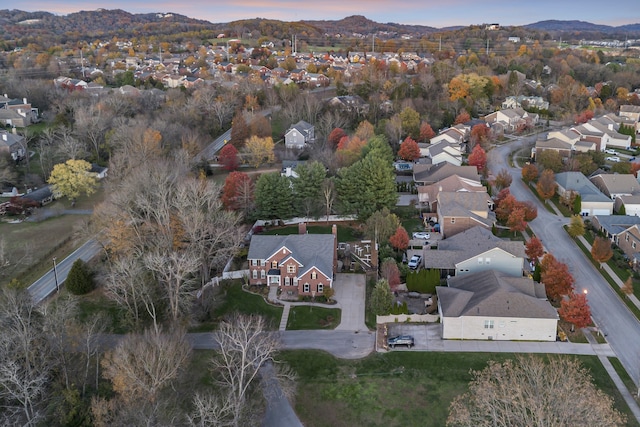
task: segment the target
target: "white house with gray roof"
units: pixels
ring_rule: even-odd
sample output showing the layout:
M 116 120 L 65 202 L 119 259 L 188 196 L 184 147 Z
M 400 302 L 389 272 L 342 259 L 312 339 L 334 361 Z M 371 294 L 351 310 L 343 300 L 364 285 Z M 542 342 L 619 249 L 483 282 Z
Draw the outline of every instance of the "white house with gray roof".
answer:
M 291 149 L 303 149 L 306 145 L 315 142 L 315 130 L 314 126 L 302 120 L 289 128 L 285 134 L 285 147 Z
M 513 277 L 494 270 L 488 270 L 473 274 L 469 274 L 450 278 L 446 287 L 441 286 L 436 288 L 438 299 L 438 310 L 442 320 L 442 339 L 503 340 L 556 341 L 558 314 L 554 307 L 548 302 L 543 285 L 525 277 Z
M 557 192 L 562 197 L 567 197 L 572 193 L 580 195 L 581 201 L 581 210 L 580 214 L 584 216 L 603 215 L 612 215 L 614 202 L 604 194 L 581 172 L 572 171 L 560 173 L 555 175 L 557 186 Z
M 255 285 L 266 285 L 279 287 L 285 296 L 294 297 L 301 295 L 321 295 L 326 287 L 332 288 L 337 265 L 337 232 L 335 228 L 333 234 L 306 234 L 306 226 L 300 225 L 301 234 L 287 235 L 256 235 L 252 237 L 247 257 L 250 271 L 249 283 Z
M 521 277 L 530 270 L 526 258 L 524 242 L 504 240 L 493 235 L 491 231 L 482 227 L 474 227 L 439 242 L 437 250 L 423 249 L 424 268 L 431 269 L 437 269 L 441 271 L 441 277 L 466 275 L 488 270 L 495 270 L 510 276 Z

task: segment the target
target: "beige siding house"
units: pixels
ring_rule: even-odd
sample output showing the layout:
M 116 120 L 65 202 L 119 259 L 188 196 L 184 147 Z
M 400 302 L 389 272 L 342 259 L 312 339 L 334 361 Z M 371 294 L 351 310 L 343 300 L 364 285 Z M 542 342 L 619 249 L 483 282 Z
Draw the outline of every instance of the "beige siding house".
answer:
M 440 192 L 437 197 L 437 211 L 442 237 L 447 238 L 476 226 L 480 226 L 490 230 L 495 222 L 495 214 L 489 209 L 493 206 L 493 201 L 487 193 L 477 192 Z
M 511 277 L 497 271 L 489 270 L 483 272 L 450 278 L 446 287 L 437 287 L 438 301 L 438 310 L 442 320 L 442 339 L 499 340 L 556 341 L 558 316 L 557 312 L 547 300 L 543 285 L 522 277 Z

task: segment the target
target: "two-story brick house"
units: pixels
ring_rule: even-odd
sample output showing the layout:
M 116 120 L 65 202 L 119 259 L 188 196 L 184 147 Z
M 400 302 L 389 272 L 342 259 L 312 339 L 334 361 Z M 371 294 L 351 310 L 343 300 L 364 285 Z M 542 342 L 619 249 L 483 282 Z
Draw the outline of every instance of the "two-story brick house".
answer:
M 337 265 L 337 233 L 334 225 L 333 234 L 306 234 L 306 227 L 303 223 L 300 228 L 301 234 L 280 236 L 276 235 L 256 235 L 252 237 L 247 258 L 250 272 L 249 283 L 253 285 L 259 285 L 278 286 L 286 297 L 321 295 L 326 287 L 332 288 Z

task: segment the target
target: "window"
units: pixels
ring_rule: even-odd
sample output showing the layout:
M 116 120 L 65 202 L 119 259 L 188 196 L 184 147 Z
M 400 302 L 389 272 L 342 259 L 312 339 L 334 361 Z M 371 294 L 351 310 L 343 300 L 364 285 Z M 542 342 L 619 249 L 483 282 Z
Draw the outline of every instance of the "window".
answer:
M 323 293 L 323 286 L 325 286 L 321 283 L 320 282 L 317 286 L 317 292 L 319 293 Z
M 311 273 L 311 279 L 313 280 L 317 279 L 317 271 L 316 273 L 315 271 Z
M 451 218 L 451 224 L 454 224 L 455 222 L 455 218 Z
M 636 247 L 636 242 L 632 242 L 632 248 L 635 249 Z
M 310 291 L 310 287 L 309 283 L 305 283 L 303 286 L 303 292 L 308 293 Z
M 271 264 L 271 268 L 275 269 L 278 268 L 278 264 L 277 261 L 272 261 Z
M 484 259 L 481 257 L 479 257 L 478 260 L 478 264 L 481 265 L 484 263 Z
M 262 259 L 264 260 L 260 260 L 260 266 L 264 266 L 262 267 L 266 266 L 266 260 Z
M 629 233 L 626 233 L 625 236 L 625 241 L 629 241 Z
M 257 260 L 252 259 L 250 262 L 251 267 L 252 266 L 256 266 L 257 264 Z
M 253 270 L 252 273 L 252 277 L 253 279 L 257 279 L 257 275 L 258 271 L 257 270 Z
M 290 273 L 294 273 L 296 272 L 296 268 L 295 265 L 288 265 L 287 268 L 287 272 Z
M 493 329 L 494 327 L 494 321 L 492 320 L 485 320 L 484 323 L 484 329 Z
M 265 270 L 261 270 L 261 277 L 263 280 L 266 276 L 266 272 Z
M 287 275 L 284 279 L 284 285 L 286 286 L 290 286 L 290 279 Z
M 486 259 L 485 257 L 485 264 L 488 264 L 486 265 L 490 264 L 491 260 L 488 256 Z

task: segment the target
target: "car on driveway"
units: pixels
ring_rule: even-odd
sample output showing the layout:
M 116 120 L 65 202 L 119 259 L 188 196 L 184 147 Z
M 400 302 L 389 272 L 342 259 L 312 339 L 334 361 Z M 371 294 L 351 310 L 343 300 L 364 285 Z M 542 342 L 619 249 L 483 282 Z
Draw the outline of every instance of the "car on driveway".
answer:
M 413 336 L 407 335 L 401 335 L 397 336 L 388 338 L 387 343 L 389 347 L 393 349 L 397 345 L 405 345 L 410 348 L 414 346 L 414 340 Z
M 429 240 L 431 236 L 430 237 L 430 233 L 424 232 L 414 232 L 412 236 L 413 236 L 413 239 L 416 239 Z
M 613 162 L 620 162 L 620 158 L 616 156 L 612 156 L 614 157 L 606 157 L 606 159 L 605 160 Z
M 615 155 L 618 154 L 615 150 L 611 149 L 606 149 L 605 152 L 607 154 Z
M 421 260 L 421 256 L 419 255 L 413 255 L 409 261 L 408 266 L 410 269 L 414 270 L 418 268 L 420 264 Z

